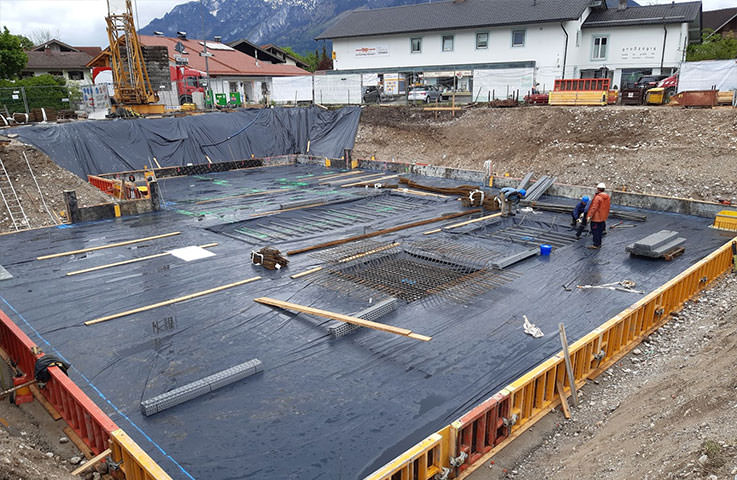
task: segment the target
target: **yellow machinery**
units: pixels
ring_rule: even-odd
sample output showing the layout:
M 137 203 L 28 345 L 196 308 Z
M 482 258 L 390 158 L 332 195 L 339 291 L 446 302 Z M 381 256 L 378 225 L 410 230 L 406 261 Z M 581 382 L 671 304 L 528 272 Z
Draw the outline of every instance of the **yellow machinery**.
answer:
M 114 109 L 127 109 L 138 114 L 155 113 L 164 113 L 164 105 L 155 104 L 160 98 L 152 88 L 144 62 L 142 50 L 135 27 L 132 10 L 131 0 L 125 0 L 125 13 L 112 13 L 109 0 L 108 1 L 107 31 L 110 43 L 111 62 L 114 84 L 116 105 Z
M 656 87 L 647 90 L 646 95 L 646 104 L 659 105 L 665 103 L 665 88 L 661 87 Z

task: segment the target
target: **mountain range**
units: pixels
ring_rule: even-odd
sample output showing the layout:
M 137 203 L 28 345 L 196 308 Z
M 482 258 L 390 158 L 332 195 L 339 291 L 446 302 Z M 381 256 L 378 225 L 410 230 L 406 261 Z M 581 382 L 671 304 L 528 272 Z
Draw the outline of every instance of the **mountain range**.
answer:
M 221 36 L 223 42 L 245 39 L 259 45 L 270 43 L 283 47 L 291 47 L 298 53 L 305 54 L 323 47 L 312 39 L 349 11 L 359 8 L 377 8 L 419 3 L 424 3 L 428 0 L 201 0 L 178 5 L 162 17 L 155 19 L 141 29 L 139 33 L 151 35 L 156 31 L 162 31 L 166 36 L 175 37 L 178 31 L 186 31 L 190 38 L 200 39 L 204 38 L 211 39 L 215 36 Z M 617 0 L 608 0 L 610 6 L 616 7 Z M 627 0 L 630 6 L 638 5 L 632 0 Z M 326 45 L 329 52 L 331 46 Z

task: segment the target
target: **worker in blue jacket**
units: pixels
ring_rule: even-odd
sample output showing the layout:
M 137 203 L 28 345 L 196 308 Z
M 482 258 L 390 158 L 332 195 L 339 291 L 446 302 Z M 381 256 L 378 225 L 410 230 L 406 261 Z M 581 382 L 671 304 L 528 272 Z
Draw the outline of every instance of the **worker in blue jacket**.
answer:
M 505 217 L 511 215 L 515 215 L 516 206 L 519 204 L 520 200 L 526 196 L 526 189 L 518 189 L 511 187 L 506 187 L 501 189 L 497 199 L 501 208 L 501 216 Z
M 574 208 L 572 212 L 572 217 L 571 226 L 576 228 L 576 237 L 579 239 L 587 223 L 586 219 L 586 215 L 588 212 L 591 205 L 590 197 L 584 195 Z

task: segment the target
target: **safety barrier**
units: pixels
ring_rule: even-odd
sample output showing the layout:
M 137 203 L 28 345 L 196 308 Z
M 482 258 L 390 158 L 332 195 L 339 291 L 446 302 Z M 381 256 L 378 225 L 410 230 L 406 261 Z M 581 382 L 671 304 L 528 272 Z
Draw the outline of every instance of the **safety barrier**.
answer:
M 90 449 L 95 455 L 110 447 L 112 452 L 111 459 L 124 474 L 125 480 L 172 480 L 169 476 L 131 439 L 65 374 L 57 367 L 49 367 L 50 380 L 39 390 L 49 402 L 59 413 L 69 426 Z M 36 359 L 45 355 L 31 340 L 4 312 L 0 309 L 0 347 L 4 353 L 23 373 L 24 382 L 33 379 Z
M 557 79 L 554 83 L 554 91 L 608 91 L 610 87 L 610 79 L 606 78 L 587 78 L 583 79 Z
M 92 175 L 88 175 L 88 182 L 103 192 L 117 199 L 140 199 L 144 197 L 143 193 L 138 189 L 134 183 L 123 180 L 109 179 Z
M 561 351 L 503 389 L 448 426 L 435 433 L 366 478 L 368 480 L 394 480 L 411 478 L 421 480 L 433 480 L 434 474 L 429 470 L 411 470 L 408 463 L 447 441 L 449 448 L 440 451 L 447 453 L 431 471 L 454 472 L 457 479 L 464 479 L 479 465 L 488 459 L 560 403 L 556 384 L 569 385 L 563 353 Z M 732 267 L 732 243 L 737 236 L 703 259 L 569 346 L 569 350 L 575 383 L 582 386 L 588 378 L 594 378 L 618 361 L 645 338 L 667 321 L 670 314 L 680 309 L 686 301 L 704 289 L 713 281 Z M 566 386 L 563 393 L 571 393 Z M 437 458 L 433 452 L 430 458 Z

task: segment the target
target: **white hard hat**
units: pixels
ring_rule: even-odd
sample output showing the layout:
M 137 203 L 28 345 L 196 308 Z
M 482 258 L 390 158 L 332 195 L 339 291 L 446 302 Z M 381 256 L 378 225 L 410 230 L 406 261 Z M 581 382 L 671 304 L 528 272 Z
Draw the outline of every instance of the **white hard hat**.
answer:
M 597 189 L 605 190 L 606 189 L 606 185 L 602 182 L 601 182 L 597 185 Z

